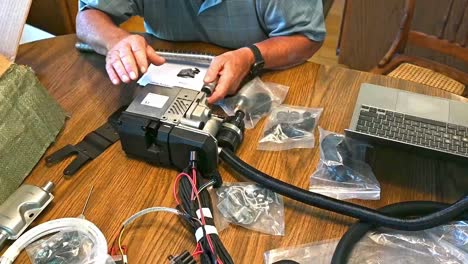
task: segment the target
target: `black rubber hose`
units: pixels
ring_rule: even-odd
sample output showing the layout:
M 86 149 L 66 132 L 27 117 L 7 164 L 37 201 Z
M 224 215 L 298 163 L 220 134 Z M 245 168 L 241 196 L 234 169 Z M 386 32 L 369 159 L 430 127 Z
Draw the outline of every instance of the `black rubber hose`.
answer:
M 254 168 L 240 159 L 231 151 L 223 148 L 220 154 L 220 158 L 233 169 L 244 176 L 248 179 L 266 187 L 277 193 L 306 204 L 355 218 L 365 222 L 376 224 L 380 226 L 401 230 L 414 231 L 422 230 L 441 225 L 450 221 L 463 213 L 468 211 L 468 196 L 465 196 L 455 203 L 443 209 L 424 216 L 412 219 L 404 219 L 390 216 L 372 209 L 351 203 L 335 199 L 299 188 L 295 186 L 276 179 Z
M 343 264 L 347 263 L 353 249 L 366 233 L 378 227 L 375 225 L 363 222 L 358 222 L 350 227 L 340 240 L 336 248 L 332 259 L 331 264 Z M 406 202 L 389 205 L 379 209 L 380 212 L 399 217 L 417 216 L 429 214 L 446 208 L 449 204 L 433 202 L 416 201 L 418 202 Z M 466 213 L 456 220 L 468 220 L 468 213 Z

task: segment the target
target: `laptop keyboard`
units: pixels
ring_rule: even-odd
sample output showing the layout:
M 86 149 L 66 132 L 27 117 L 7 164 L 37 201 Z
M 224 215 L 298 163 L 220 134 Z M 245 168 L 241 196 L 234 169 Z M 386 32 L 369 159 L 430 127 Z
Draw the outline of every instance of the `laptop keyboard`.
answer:
M 456 125 L 438 121 L 417 117 L 396 112 L 377 108 L 370 106 L 362 105 L 359 116 L 356 131 L 362 133 L 411 144 L 441 151 L 454 153 L 455 154 L 468 157 L 468 127 Z

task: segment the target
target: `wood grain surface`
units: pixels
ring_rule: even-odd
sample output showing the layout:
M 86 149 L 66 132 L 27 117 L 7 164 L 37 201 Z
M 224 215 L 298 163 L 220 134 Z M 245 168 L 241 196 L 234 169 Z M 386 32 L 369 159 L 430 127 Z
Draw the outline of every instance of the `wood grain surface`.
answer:
M 56 218 L 79 216 L 91 185 L 94 189 L 85 216 L 100 228 L 109 241 L 115 237 L 123 220 L 141 209 L 152 206 L 176 206 L 171 193 L 172 182 L 177 172 L 170 169 L 163 169 L 126 157 L 118 142 L 96 159 L 88 164 L 70 179 L 63 179 L 62 172 L 69 160 L 48 168 L 42 159 L 27 179 L 25 183 L 41 185 L 50 179 L 56 183 L 55 200 L 34 223 L 35 225 Z M 30 65 L 36 72 L 42 83 L 70 115 L 69 119 L 54 145 L 49 148 L 47 155 L 69 143 L 76 144 L 89 132 L 100 126 L 112 112 L 122 105 L 131 101 L 133 93 L 140 89 L 135 84 L 115 86 L 108 80 L 104 68 L 104 57 L 94 54 L 81 54 L 74 49 L 75 35 L 69 35 L 20 46 L 18 63 Z M 271 72 L 261 76 L 263 80 L 291 86 L 285 104 L 313 107 L 323 107 L 324 111 L 319 124 L 326 129 L 341 132 L 348 127 L 360 84 L 367 82 L 423 93 L 463 100 L 442 91 L 396 79 L 340 68 L 326 67 L 311 63 L 280 72 Z M 372 163 L 375 172 L 382 186 L 382 199 L 378 201 L 354 201 L 359 204 L 375 208 L 399 201 L 418 200 L 435 200 L 452 202 L 468 190 L 468 168 L 462 164 L 421 157 L 409 152 L 383 149 L 373 156 Z M 271 236 L 250 231 L 241 227 L 232 226 L 221 232 L 220 236 L 236 263 L 263 263 L 263 255 L 266 250 L 330 239 L 338 239 L 355 220 L 336 214 L 306 206 L 285 198 L 286 236 Z M 175 216 L 160 213 L 146 216 L 134 223 L 124 237 L 123 244 L 129 246 L 129 263 L 167 263 L 167 255 L 194 250 L 194 238 Z M 237 153 L 244 160 L 263 171 L 280 179 L 304 188 L 308 188 L 309 177 L 315 170 L 319 157 L 319 148 L 276 152 L 256 151 L 264 123 L 263 119 L 254 130 L 247 130 L 244 142 Z M 224 50 L 206 44 L 154 42 L 156 48 L 177 49 L 219 53 Z M 220 170 L 225 182 L 243 180 L 221 163 Z M 27 256 L 23 251 L 17 263 L 27 262 Z

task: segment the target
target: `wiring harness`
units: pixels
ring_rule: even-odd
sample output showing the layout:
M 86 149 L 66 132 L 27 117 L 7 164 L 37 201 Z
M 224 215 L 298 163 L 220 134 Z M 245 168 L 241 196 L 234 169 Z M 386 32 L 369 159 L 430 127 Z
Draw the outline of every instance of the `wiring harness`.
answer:
M 192 152 L 190 156 L 190 164 L 176 179 L 176 184 L 178 187 L 178 191 L 174 190 L 179 209 L 185 212 L 198 221 L 191 221 L 187 222 L 191 225 L 191 230 L 195 235 L 197 243 L 197 247 L 193 254 L 195 256 L 200 254 L 200 260 L 202 264 L 232 264 L 234 263 L 219 237 L 214 222 L 213 209 L 210 196 L 207 190 L 208 185 L 216 184 L 212 181 L 204 185 L 200 185 L 203 178 L 201 174 L 197 169 L 197 156 L 196 152 Z
M 224 246 L 217 232 L 214 222 L 214 217 L 212 213 L 213 208 L 211 203 L 211 199 L 208 188 L 214 185 L 222 185 L 217 181 L 221 180 L 219 174 L 213 175 L 212 180 L 203 183 L 204 178 L 197 168 L 197 152 L 190 152 L 190 163 L 175 179 L 173 189 L 173 193 L 177 206 L 176 208 L 162 207 L 155 207 L 147 208 L 136 213 L 123 222 L 122 226 L 117 239 L 118 244 L 118 248 L 122 257 L 122 263 L 127 264 L 128 262 L 122 242 L 125 230 L 137 219 L 148 214 L 158 212 L 164 212 L 174 214 L 180 216 L 183 221 L 194 235 L 196 240 L 196 247 L 191 255 L 184 252 L 180 255 L 176 257 L 170 256 L 169 261 L 175 264 L 190 264 L 195 263 L 194 258 L 199 256 L 201 264 L 233 264 L 234 262 Z

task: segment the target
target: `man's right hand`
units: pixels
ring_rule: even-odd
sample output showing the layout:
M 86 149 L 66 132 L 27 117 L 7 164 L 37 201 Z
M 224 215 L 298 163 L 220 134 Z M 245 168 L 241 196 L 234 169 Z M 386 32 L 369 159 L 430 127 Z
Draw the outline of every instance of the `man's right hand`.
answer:
M 132 80 L 137 80 L 140 72 L 144 74 L 148 68 L 150 62 L 156 65 L 160 65 L 164 63 L 165 59 L 158 55 L 152 47 L 148 45 L 144 37 L 137 35 L 126 35 L 108 49 L 106 56 L 106 70 L 110 79 L 114 85 L 119 85 L 121 81 L 128 84 Z

